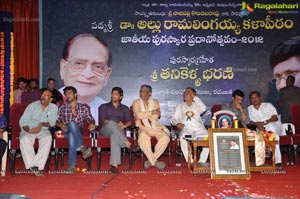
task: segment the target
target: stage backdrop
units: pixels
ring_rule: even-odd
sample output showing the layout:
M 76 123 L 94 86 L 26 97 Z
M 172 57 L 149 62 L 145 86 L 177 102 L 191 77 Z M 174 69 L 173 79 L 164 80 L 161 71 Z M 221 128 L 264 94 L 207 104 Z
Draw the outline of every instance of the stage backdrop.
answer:
M 246 95 L 245 105 L 249 103 L 248 95 L 253 89 L 261 92 L 265 100 L 275 103 L 277 95 L 274 82 L 272 82 L 273 72 L 269 65 L 269 56 L 275 46 L 281 41 L 299 34 L 299 3 L 295 1 L 237 1 L 233 0 L 229 1 L 168 1 L 164 4 L 160 1 L 132 0 L 92 0 L 86 1 L 76 0 L 68 1 L 46 0 L 40 2 L 41 10 L 41 42 L 42 46 L 41 61 L 43 86 L 48 77 L 54 77 L 57 81 L 57 88 L 63 87 L 63 83 L 60 79 L 59 66 L 63 46 L 70 37 L 78 33 L 92 33 L 105 40 L 111 49 L 113 58 L 112 67 L 113 71 L 110 79 L 106 87 L 99 95 L 109 102 L 111 87 L 118 86 L 123 88 L 125 93 L 123 103 L 130 106 L 133 100 L 139 97 L 139 89 L 141 84 L 150 84 L 153 88 L 153 96 L 161 102 L 162 120 L 164 124 L 168 124 L 175 105 L 182 102 L 182 93 L 185 87 L 190 86 L 196 89 L 198 95 L 207 106 L 208 110 L 203 118 L 207 125 L 210 120 L 210 109 L 212 105 L 230 101 L 233 89 L 242 89 Z

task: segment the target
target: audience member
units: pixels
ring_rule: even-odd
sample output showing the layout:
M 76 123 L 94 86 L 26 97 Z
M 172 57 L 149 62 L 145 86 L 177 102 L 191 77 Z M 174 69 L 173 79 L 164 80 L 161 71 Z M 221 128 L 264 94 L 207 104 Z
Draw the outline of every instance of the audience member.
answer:
M 158 159 L 162 154 L 165 150 L 170 140 L 170 133 L 168 129 L 160 123 L 159 119 L 160 117 L 160 106 L 158 100 L 151 98 L 152 92 L 152 87 L 149 85 L 142 85 L 140 89 L 140 98 L 135 100 L 132 105 L 133 110 L 135 119 L 135 123 L 139 128 L 138 133 L 139 133 L 138 137 L 138 141 L 139 145 L 146 156 L 148 160 L 144 162 L 144 167 L 149 168 L 150 166 L 154 166 L 159 169 L 165 169 L 165 163 L 161 161 L 158 161 Z M 152 151 L 151 144 L 151 137 L 156 137 L 157 141 L 154 152 Z
M 50 90 L 46 89 L 42 93 L 40 100 L 34 102 L 28 105 L 20 119 L 19 124 L 21 129 L 20 138 L 20 147 L 23 159 L 26 169 L 30 169 L 36 176 L 41 176 L 50 151 L 51 146 L 52 142 L 52 136 L 49 130 L 49 127 L 54 126 L 57 118 L 58 110 L 57 106 L 51 103 L 52 99 L 52 94 Z M 35 153 L 34 146 L 35 139 L 39 139 L 39 148 L 37 153 Z
M 52 103 L 56 104 L 58 107 L 63 104 L 63 97 L 61 93 L 56 89 L 55 88 L 55 79 L 50 77 L 50 78 L 47 79 L 47 89 L 51 90 L 53 94 L 53 98 Z
M 66 98 L 66 104 L 61 105 L 59 109 L 59 114 L 56 125 L 61 128 L 64 133 L 64 136 L 67 138 L 69 147 L 68 162 L 68 167 L 65 174 L 71 174 L 75 173 L 76 169 L 76 161 L 77 149 L 79 148 L 81 152 L 84 159 L 86 159 L 92 156 L 92 152 L 84 146 L 83 139 L 82 130 L 84 123 L 85 119 L 89 124 L 89 130 L 92 131 L 95 129 L 95 123 L 94 119 L 90 113 L 88 105 L 77 102 L 77 89 L 71 86 L 64 87 L 64 94 Z
M 14 90 L 14 103 L 21 103 L 21 98 L 23 93 L 26 92 L 27 81 L 28 80 L 23 77 L 21 77 L 17 79 L 17 88 L 18 89 Z
M 34 78 L 31 78 L 29 81 L 29 89 L 28 91 L 23 93 L 21 99 L 21 103 L 30 103 L 35 101 L 39 99 L 40 99 L 41 95 L 42 92 L 39 89 L 39 83 L 38 79 Z
M 221 108 L 223 110 L 228 110 L 234 113 L 235 113 L 235 115 L 239 121 L 239 128 L 247 128 L 247 126 L 246 126 L 249 122 L 248 111 L 246 107 L 243 107 L 242 103 L 243 103 L 245 94 L 240 90 L 235 90 L 232 95 L 232 101 L 229 103 L 223 104 Z
M 124 130 L 132 125 L 131 119 L 130 112 L 129 108 L 121 103 L 123 96 L 123 92 L 122 88 L 118 87 L 114 87 L 111 92 L 111 102 L 103 104 L 99 107 L 99 124 L 101 127 L 100 133 L 104 136 L 109 136 L 111 145 L 110 162 L 111 168 L 109 173 L 118 173 L 118 165 L 120 164 L 121 148 L 126 147 L 133 152 L 136 152 L 139 148 L 133 144 L 128 141 L 124 133 Z
M 271 103 L 263 102 L 262 103 L 262 98 L 260 93 L 257 91 L 252 91 L 249 95 L 250 100 L 251 104 L 248 108 L 249 117 L 250 121 L 250 124 L 257 126 L 257 130 L 260 131 L 266 130 L 275 133 L 275 140 L 279 141 L 279 136 L 282 132 L 283 131 L 282 124 L 278 118 L 278 115 L 276 109 Z M 277 168 L 281 168 L 281 155 L 280 148 L 279 144 L 277 144 L 275 150 L 275 161 Z
M 186 160 L 188 162 L 188 142 L 184 139 L 185 135 L 190 135 L 195 138 L 201 136 L 207 136 L 208 132 L 204 125 L 202 121 L 201 116 L 206 110 L 206 106 L 196 94 L 195 88 L 187 87 L 183 93 L 183 103 L 177 105 L 174 113 L 171 120 L 171 124 L 176 126 L 180 131 L 180 146 Z M 207 160 L 209 152 L 209 148 L 203 148 L 200 156 L 199 163 L 205 163 Z
M 294 86 L 295 82 L 295 77 L 290 75 L 290 76 L 287 77 L 286 82 L 286 87 L 285 87 L 281 89 L 280 90 L 278 94 L 278 103 L 282 113 L 281 115 L 281 119 L 282 123 L 289 123 L 291 122 L 290 113 L 292 105 L 298 103 L 296 104 L 300 104 L 300 87 L 298 87 Z
M 92 115 L 95 119 L 96 125 L 98 122 L 98 108 L 100 104 L 106 103 L 103 99 L 97 96 L 102 90 L 106 85 L 108 81 L 112 71 L 111 64 L 112 58 L 110 49 L 104 41 L 91 34 L 78 34 L 68 40 L 64 47 L 62 54 L 62 58 L 60 62 L 60 70 L 61 78 L 64 82 L 64 86 L 74 86 L 78 91 L 78 100 L 79 102 L 88 104 L 90 107 Z M 63 88 L 59 89 L 62 93 Z

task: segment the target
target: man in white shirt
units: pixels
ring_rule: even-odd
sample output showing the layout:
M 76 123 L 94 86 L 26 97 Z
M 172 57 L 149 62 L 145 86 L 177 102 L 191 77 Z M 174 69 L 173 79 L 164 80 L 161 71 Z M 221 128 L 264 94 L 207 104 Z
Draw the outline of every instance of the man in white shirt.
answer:
M 248 112 L 250 120 L 250 124 L 255 125 L 256 125 L 258 130 L 261 131 L 265 130 L 274 132 L 275 134 L 275 140 L 279 141 L 279 135 L 281 134 L 283 129 L 276 110 L 274 106 L 270 103 L 262 102 L 262 98 L 260 93 L 258 91 L 254 91 L 249 94 L 249 99 L 250 97 L 251 104 L 248 108 Z M 279 144 L 277 144 L 275 148 L 275 161 L 277 168 L 281 168 L 281 154 Z
M 183 93 L 183 97 L 184 101 L 183 103 L 177 105 L 174 113 L 171 120 L 171 124 L 176 126 L 181 131 L 180 136 L 180 141 L 181 149 L 187 162 L 188 160 L 188 142 L 184 139 L 185 135 L 191 135 L 194 137 L 207 136 L 208 132 L 203 123 L 201 118 L 201 114 L 205 112 L 206 108 L 205 104 L 201 100 L 201 99 L 196 96 L 196 90 L 188 86 Z M 199 163 L 205 163 L 207 160 L 209 152 L 209 148 L 203 148 L 200 156 Z

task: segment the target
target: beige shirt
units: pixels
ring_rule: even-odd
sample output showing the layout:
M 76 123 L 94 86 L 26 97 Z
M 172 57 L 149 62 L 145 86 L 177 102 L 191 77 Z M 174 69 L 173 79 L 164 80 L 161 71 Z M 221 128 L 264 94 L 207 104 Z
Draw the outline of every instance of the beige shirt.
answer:
M 159 119 L 159 115 L 152 115 L 152 111 L 158 109 L 160 109 L 160 106 L 158 100 L 150 98 L 149 103 L 151 104 L 147 107 L 146 107 L 140 102 L 142 101 L 141 99 L 137 99 L 134 101 L 132 106 L 134 114 L 135 123 L 136 127 L 137 125 L 141 131 L 151 131 L 152 129 L 156 130 L 163 131 L 168 134 L 170 133 L 168 129 L 163 125 L 160 123 Z M 142 107 L 143 105 L 144 107 L 144 108 Z

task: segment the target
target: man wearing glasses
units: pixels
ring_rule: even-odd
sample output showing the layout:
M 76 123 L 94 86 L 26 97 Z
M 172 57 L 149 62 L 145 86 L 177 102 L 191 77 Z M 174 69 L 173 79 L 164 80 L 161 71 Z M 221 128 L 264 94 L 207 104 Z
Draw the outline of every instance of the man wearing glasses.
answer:
M 64 47 L 62 54 L 62 58 L 60 62 L 60 72 L 61 78 L 64 82 L 64 86 L 72 86 L 76 88 L 78 92 L 78 100 L 79 102 L 88 104 L 90 107 L 92 116 L 93 116 L 96 122 L 98 122 L 98 106 L 106 102 L 103 99 L 97 96 L 102 90 L 106 85 L 111 74 L 112 70 L 110 67 L 111 61 L 111 53 L 106 43 L 102 40 L 93 35 L 89 34 L 78 34 L 68 40 Z M 63 88 L 59 89 L 62 93 Z

